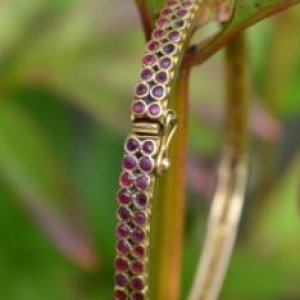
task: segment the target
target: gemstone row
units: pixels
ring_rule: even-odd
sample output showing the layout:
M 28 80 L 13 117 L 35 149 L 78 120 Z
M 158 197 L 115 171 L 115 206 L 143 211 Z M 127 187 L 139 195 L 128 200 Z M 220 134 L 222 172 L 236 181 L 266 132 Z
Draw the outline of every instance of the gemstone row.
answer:
M 127 137 L 124 147 L 125 152 L 122 163 L 122 170 L 119 180 L 119 189 L 117 197 L 118 205 L 116 235 L 117 239 L 116 246 L 117 256 L 115 260 L 115 283 L 114 300 L 142 300 L 147 299 L 148 285 L 148 269 L 150 234 L 150 218 L 152 197 L 154 186 L 156 162 L 160 147 L 160 137 L 142 136 L 132 134 Z M 168 0 L 161 12 L 155 25 L 151 40 L 146 44 L 146 52 L 142 60 L 142 69 L 139 76 L 139 81 L 134 90 L 134 100 L 131 107 L 134 121 L 148 121 L 163 124 L 164 118 L 176 71 L 180 63 L 182 49 L 187 40 L 191 25 L 197 9 L 199 0 Z

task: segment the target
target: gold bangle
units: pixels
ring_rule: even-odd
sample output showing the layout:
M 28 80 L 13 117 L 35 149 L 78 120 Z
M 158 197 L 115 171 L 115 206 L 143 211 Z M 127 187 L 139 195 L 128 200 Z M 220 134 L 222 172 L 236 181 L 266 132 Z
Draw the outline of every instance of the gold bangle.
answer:
M 132 130 L 125 143 L 125 155 L 123 161 L 123 170 L 120 176 L 120 189 L 118 193 L 118 223 L 116 231 L 117 239 L 117 256 L 115 260 L 115 283 L 114 298 L 118 300 L 131 299 L 136 300 L 149 299 L 149 274 L 150 240 L 150 221 L 153 198 L 154 186 L 160 175 L 169 168 L 170 164 L 168 156 L 168 146 L 175 132 L 177 123 L 176 112 L 168 108 L 170 99 L 174 89 L 184 50 L 188 44 L 194 27 L 194 21 L 200 6 L 201 0 L 169 0 L 165 5 L 160 14 L 143 58 L 143 66 L 140 75 L 140 80 L 135 89 L 134 96 L 135 100 L 132 105 Z

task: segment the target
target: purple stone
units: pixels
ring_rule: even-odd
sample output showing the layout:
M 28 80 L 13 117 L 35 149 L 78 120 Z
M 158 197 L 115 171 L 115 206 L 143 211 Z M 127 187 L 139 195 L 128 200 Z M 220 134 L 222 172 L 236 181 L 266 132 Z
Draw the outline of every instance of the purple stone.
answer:
M 119 181 L 121 186 L 126 187 L 130 187 L 133 182 L 133 177 L 130 173 L 126 172 L 125 172 L 121 174 Z
M 180 9 L 177 14 L 179 17 L 184 17 L 188 15 L 188 11 L 185 9 Z
M 122 241 L 118 241 L 117 244 L 117 250 L 120 254 L 124 254 L 124 255 L 128 254 L 130 250 L 130 246 L 128 242 L 124 240 L 120 240 Z
M 180 34 L 180 32 L 176 31 L 171 31 L 168 35 L 168 39 L 173 42 L 175 41 L 179 41 L 181 37 Z
M 143 97 L 147 95 L 149 91 L 149 86 L 145 83 L 141 83 L 137 85 L 135 91 L 136 96 L 141 97 Z
M 145 225 L 147 221 L 147 217 L 145 213 L 140 211 L 139 211 L 135 212 L 135 213 L 133 217 L 133 221 L 134 221 L 136 225 L 140 226 L 144 226 Z
M 165 45 L 163 49 L 164 51 L 164 53 L 169 54 L 171 54 L 175 52 L 176 48 L 176 46 L 174 44 L 170 43 L 169 43 Z
M 118 217 L 120 221 L 128 221 L 130 219 L 131 215 L 130 210 L 123 206 L 119 208 L 118 211 Z
M 136 292 L 132 294 L 132 300 L 145 300 L 145 298 L 144 294 L 143 294 L 140 292 Z
M 128 192 L 124 189 L 123 189 L 119 191 L 118 195 L 118 199 L 119 203 L 123 205 L 127 205 L 131 202 L 131 198 Z
M 166 33 L 165 31 L 161 29 L 158 29 L 153 32 L 153 37 L 156 39 L 160 39 L 164 37 Z
M 182 6 L 187 8 L 192 6 L 192 2 L 190 1 L 184 1 L 182 4 Z
M 135 198 L 135 203 L 139 206 L 141 207 L 145 207 L 147 205 L 148 199 L 147 195 L 144 193 L 138 193 Z
M 117 286 L 124 287 L 128 284 L 128 279 L 127 275 L 120 273 L 119 273 L 115 275 L 115 283 Z
M 146 65 L 151 65 L 155 63 L 156 59 L 156 57 L 155 56 L 151 54 L 148 54 L 144 56 L 143 60 L 143 64 Z
M 153 75 L 153 71 L 151 69 L 147 68 L 146 68 L 142 70 L 141 75 L 142 76 L 140 76 L 142 80 L 146 80 L 146 81 L 151 79 Z
M 118 225 L 118 226 L 116 230 L 117 237 L 122 239 L 124 238 L 126 239 L 131 234 L 131 230 L 129 226 L 126 224 L 122 224 Z
M 117 270 L 123 272 L 121 271 L 126 271 L 128 268 L 129 267 L 128 262 L 126 259 L 122 258 L 117 258 L 115 261 L 115 267 Z
M 163 57 L 163 59 L 162 57 L 159 63 L 159 66 L 164 69 L 166 69 L 166 70 L 171 68 L 172 64 L 172 62 L 171 58 L 167 57 Z
M 150 177 L 146 175 L 143 175 L 139 176 L 136 180 L 136 185 L 139 189 L 144 190 L 145 190 L 149 187 L 150 183 Z
M 161 71 L 159 72 L 155 75 L 155 79 L 157 83 L 164 83 L 168 81 L 168 75 L 165 71 Z
M 136 258 L 143 258 L 145 255 L 145 248 L 142 246 L 138 245 L 133 248 L 133 253 Z
M 151 91 L 151 95 L 154 99 L 159 100 L 163 99 L 164 98 L 166 94 L 164 86 L 160 85 L 158 85 L 153 87 L 152 87 Z
M 116 290 L 114 293 L 114 299 L 117 300 L 129 300 L 129 299 L 126 292 L 122 290 Z
M 148 108 L 148 112 L 147 113 L 150 118 L 156 118 L 160 117 L 160 116 L 162 112 L 161 106 L 159 104 L 155 103 L 151 104 Z
M 146 109 L 146 108 L 145 104 L 141 101 L 135 101 L 132 105 L 132 110 L 133 114 L 138 115 L 140 115 L 144 113 Z
M 134 277 L 131 281 L 131 287 L 135 290 L 139 290 L 139 291 L 143 290 L 144 286 L 144 283 L 142 279 L 137 277 L 135 279 Z
M 140 169 L 145 172 L 151 172 L 153 170 L 154 166 L 153 160 L 148 157 L 142 157 L 140 160 L 139 165 Z
M 146 140 L 146 142 L 145 140 L 142 146 L 142 151 L 145 153 L 151 155 L 149 154 L 154 154 L 155 150 L 155 144 L 154 142 L 150 140 Z
M 158 50 L 160 46 L 160 43 L 157 41 L 151 41 L 149 42 L 147 47 L 149 51 L 154 52 Z
M 128 150 L 130 152 L 135 152 L 139 147 L 139 141 L 137 139 L 133 138 L 129 138 L 128 140 L 127 138 L 126 145 L 126 150 Z
M 175 25 L 176 28 L 183 28 L 185 25 L 185 21 L 181 20 L 177 20 L 179 21 L 176 21 L 174 25 Z
M 137 164 L 135 157 L 128 155 L 124 157 L 123 162 L 123 167 L 128 170 L 133 170 L 136 166 L 136 162 Z
M 137 242 L 135 243 L 139 243 L 143 242 L 144 238 L 145 240 L 145 232 L 139 228 L 137 228 L 133 231 L 132 236 L 133 241 Z
M 144 267 L 143 263 L 142 263 L 138 261 L 134 261 L 131 266 L 131 269 L 133 273 L 140 275 L 144 272 Z

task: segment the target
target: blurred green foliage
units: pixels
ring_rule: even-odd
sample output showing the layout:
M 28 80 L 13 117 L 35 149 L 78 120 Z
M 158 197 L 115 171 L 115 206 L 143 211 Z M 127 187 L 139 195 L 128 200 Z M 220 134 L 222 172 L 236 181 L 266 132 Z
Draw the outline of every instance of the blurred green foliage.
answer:
M 128 118 L 132 87 L 136 79 L 144 41 L 133 3 L 129 1 L 112 1 L 104 0 L 72 1 L 6 0 L 0 2 L 0 218 L 0 300 L 111 299 L 113 273 L 115 210 L 115 193 L 122 152 L 122 139 L 129 125 Z M 250 30 L 253 73 L 253 106 L 251 118 L 252 146 L 252 169 L 247 202 L 238 244 L 221 299 L 291 300 L 300 298 L 300 258 L 298 251 L 300 245 L 299 224 L 296 201 L 299 188 L 300 84 L 300 40 L 297 33 L 300 23 L 300 9 L 294 8 L 278 17 L 258 25 Z M 214 167 L 218 158 L 222 133 L 222 104 L 224 93 L 222 53 L 193 72 L 191 99 L 189 189 L 184 266 L 184 295 L 188 291 L 201 245 L 201 238 L 209 205 L 208 200 L 214 181 Z

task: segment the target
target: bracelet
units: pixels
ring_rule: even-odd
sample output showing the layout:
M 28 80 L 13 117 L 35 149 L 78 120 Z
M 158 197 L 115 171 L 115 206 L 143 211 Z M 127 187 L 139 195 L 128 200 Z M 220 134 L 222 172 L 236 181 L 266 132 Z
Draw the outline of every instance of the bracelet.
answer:
M 168 0 L 162 10 L 157 20 L 151 39 L 147 44 L 147 51 L 143 58 L 143 66 L 140 75 L 140 80 L 135 89 L 134 95 L 135 99 L 131 107 L 132 115 L 132 127 L 130 135 L 126 139 L 124 148 L 123 169 L 119 180 L 120 188 L 118 194 L 118 222 L 116 230 L 117 240 L 116 248 L 117 254 L 115 261 L 115 280 L 114 299 L 119 300 L 129 299 L 136 300 L 149 299 L 149 271 L 151 224 L 151 217 L 154 189 L 161 174 L 169 168 L 171 163 L 168 157 L 168 148 L 177 127 L 177 121 L 176 112 L 169 108 L 181 63 L 184 50 L 189 43 L 194 27 L 194 23 L 200 8 L 201 0 Z M 219 180 L 210 214 L 206 236 L 201 260 L 189 300 L 212 300 L 217 299 L 235 239 L 244 199 L 247 177 L 247 158 L 244 144 L 237 143 L 235 137 L 246 132 L 246 123 L 237 115 L 235 107 L 235 100 L 227 105 L 233 112 L 227 129 L 229 133 L 219 171 Z M 244 72 L 244 68 L 234 68 L 240 70 Z

